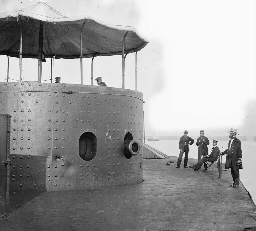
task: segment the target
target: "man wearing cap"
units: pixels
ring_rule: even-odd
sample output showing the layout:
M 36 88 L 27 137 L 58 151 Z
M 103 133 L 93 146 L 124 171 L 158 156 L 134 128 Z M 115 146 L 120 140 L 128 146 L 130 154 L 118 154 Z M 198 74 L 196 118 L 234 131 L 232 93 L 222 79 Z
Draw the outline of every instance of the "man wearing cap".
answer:
M 233 180 L 233 184 L 231 185 L 234 189 L 235 188 L 239 187 L 239 169 L 242 169 L 242 158 L 241 141 L 236 137 L 237 133 L 237 129 L 235 129 L 231 128 L 229 133 L 230 133 L 229 137 L 230 139 L 228 145 L 228 149 L 225 150 L 222 154 L 222 155 L 226 154 L 226 158 L 225 169 L 227 169 L 231 168 L 231 173 Z
M 185 152 L 184 164 L 184 168 L 187 168 L 188 157 L 189 149 L 189 145 L 192 145 L 194 142 L 194 140 L 186 134 L 188 134 L 188 131 L 186 130 L 185 129 L 184 134 L 180 139 L 179 144 L 180 153 L 178 159 L 176 168 L 180 168 L 180 166 L 182 159 L 183 153 Z
M 207 166 L 206 162 L 212 162 L 217 161 L 218 158 L 220 154 L 220 150 L 218 146 L 217 147 L 217 143 L 218 141 L 214 139 L 213 142 L 213 146 L 211 152 L 211 153 L 208 157 L 208 155 L 205 156 L 197 162 L 198 163 L 192 166 L 189 166 L 195 170 L 193 171 L 198 171 L 201 167 L 204 162 L 204 169 L 207 170 Z
M 197 140 L 196 144 L 198 147 L 198 161 L 202 159 L 200 158 L 207 156 L 208 154 L 208 149 L 209 141 L 207 137 L 205 136 L 204 135 L 204 130 L 200 130 L 200 136 Z
M 101 86 L 107 86 L 105 82 L 102 81 L 102 77 L 98 77 L 94 80 L 96 80 L 98 85 Z

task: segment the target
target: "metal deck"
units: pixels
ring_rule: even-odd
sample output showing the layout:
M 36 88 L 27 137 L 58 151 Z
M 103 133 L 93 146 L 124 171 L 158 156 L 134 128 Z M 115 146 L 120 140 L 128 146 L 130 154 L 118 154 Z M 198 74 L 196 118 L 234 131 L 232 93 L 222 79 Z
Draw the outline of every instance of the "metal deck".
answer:
M 0 230 L 84 230 L 117 230 L 197 230 L 255 230 L 256 224 L 256 207 L 243 186 L 237 189 L 229 187 L 231 179 L 229 171 L 223 172 L 223 178 L 218 180 L 218 174 L 214 168 L 206 172 L 201 171 L 195 172 L 191 169 L 175 169 L 175 162 L 169 166 L 165 166 L 167 159 L 156 159 L 152 160 L 143 160 L 144 174 L 144 179 L 143 183 L 130 186 L 125 186 L 103 189 L 72 191 L 46 192 L 35 198 L 10 214 L 6 217 L 0 220 Z M 172 157 L 168 160 L 176 160 L 176 157 Z M 194 160 L 190 160 L 191 165 Z

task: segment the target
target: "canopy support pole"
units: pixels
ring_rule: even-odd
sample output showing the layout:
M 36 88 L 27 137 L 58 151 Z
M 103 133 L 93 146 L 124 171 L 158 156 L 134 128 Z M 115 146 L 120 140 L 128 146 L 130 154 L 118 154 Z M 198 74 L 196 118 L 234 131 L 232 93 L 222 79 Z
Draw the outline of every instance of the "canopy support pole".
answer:
M 128 31 L 124 34 L 122 42 L 122 87 L 124 90 L 125 86 L 125 39 L 128 33 Z
M 91 85 L 93 85 L 93 73 L 94 75 L 93 71 L 94 57 L 92 57 L 91 66 Z
M 41 83 L 42 79 L 42 61 L 43 45 L 43 22 L 41 21 L 40 20 L 39 36 L 39 45 L 38 60 L 38 82 Z
M 20 43 L 19 56 L 19 61 L 20 75 L 20 83 L 22 80 L 22 40 L 23 36 L 22 29 L 21 27 Z
M 53 58 L 51 58 L 51 77 L 50 80 L 52 84 L 53 77 L 52 79 L 53 75 Z
M 9 56 L 7 56 L 7 82 L 9 82 Z
M 137 91 L 137 51 L 135 54 L 135 91 Z
M 83 86 L 83 62 L 82 57 L 83 59 L 83 53 L 82 34 L 84 26 L 87 20 L 85 20 L 81 28 L 80 39 L 80 67 L 81 79 L 81 83 Z

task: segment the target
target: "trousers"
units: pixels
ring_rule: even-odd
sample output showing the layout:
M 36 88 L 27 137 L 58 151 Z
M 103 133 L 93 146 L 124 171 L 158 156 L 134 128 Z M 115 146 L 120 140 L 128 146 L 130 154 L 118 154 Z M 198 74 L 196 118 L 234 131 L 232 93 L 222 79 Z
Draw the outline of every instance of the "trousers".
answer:
M 239 185 L 239 167 L 235 167 L 237 168 L 235 169 L 231 167 L 231 173 L 233 180 L 234 184 Z
M 177 163 L 177 167 L 180 167 L 183 155 L 185 153 L 184 163 L 184 167 L 188 166 L 187 165 L 188 160 L 188 156 L 189 150 L 185 149 L 183 150 L 185 151 L 180 151 L 180 152 Z

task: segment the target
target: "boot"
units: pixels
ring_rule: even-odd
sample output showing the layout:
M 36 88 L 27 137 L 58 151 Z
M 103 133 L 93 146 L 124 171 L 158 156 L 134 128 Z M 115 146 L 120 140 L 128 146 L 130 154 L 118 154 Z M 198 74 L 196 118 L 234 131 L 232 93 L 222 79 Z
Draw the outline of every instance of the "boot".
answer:
M 176 168 L 180 168 L 181 161 L 182 160 L 178 158 L 177 164 Z

